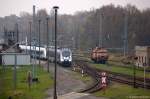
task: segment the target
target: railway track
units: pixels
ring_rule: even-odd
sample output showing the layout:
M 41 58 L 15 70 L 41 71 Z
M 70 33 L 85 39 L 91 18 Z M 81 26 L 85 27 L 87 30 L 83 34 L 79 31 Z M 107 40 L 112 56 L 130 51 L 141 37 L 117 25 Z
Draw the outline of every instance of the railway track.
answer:
M 94 69 L 88 66 L 85 62 L 78 60 L 77 59 L 75 63 L 76 67 L 77 67 L 84 71 L 84 73 L 85 73 L 92 77 L 93 81 L 94 80 L 92 85 L 89 86 L 85 89 L 78 91 L 80 92 L 84 93 L 82 92 L 91 93 L 101 90 L 102 88 L 100 85 L 101 80 L 100 77 L 99 73 Z
M 130 85 L 134 85 L 134 80 L 133 82 L 134 77 L 129 75 L 117 73 L 108 71 L 105 70 L 106 73 L 107 72 L 109 80 L 118 82 Z M 145 84 L 144 82 L 144 78 L 138 77 L 136 77 L 135 83 L 136 87 L 147 88 L 145 89 L 150 89 L 150 79 L 146 78 L 145 80 Z M 104 70 L 96 69 L 95 70 L 99 72 L 105 71 Z
M 133 76 L 126 75 L 118 73 L 114 73 L 109 71 L 104 71 L 107 72 L 109 81 L 113 81 L 121 83 L 130 85 L 134 85 L 134 81 L 133 78 L 134 80 Z M 140 78 L 136 77 L 135 83 L 136 87 L 144 88 L 149 89 L 150 89 L 150 83 L 149 79 L 146 79 L 144 84 L 144 80 Z M 102 72 L 104 70 L 95 69 L 99 72 Z
M 81 67 L 88 75 L 93 76 L 91 77 L 95 79 L 95 84 L 92 84 L 94 85 L 82 91 L 83 92 L 91 92 L 91 93 L 102 89 L 100 86 L 100 81 L 101 79 L 100 80 L 101 76 L 99 74 L 103 71 L 107 72 L 108 77 L 109 81 L 107 82 L 113 81 L 125 84 L 132 85 L 130 86 L 134 85 L 133 76 L 122 74 L 108 71 L 97 69 L 96 69 L 89 65 L 86 61 L 82 60 L 79 61 L 78 59 L 78 62 L 77 62 L 80 67 L 81 65 Z M 148 78 L 145 79 L 145 84 L 144 82 L 144 78 L 140 77 L 136 77 L 136 79 L 135 83 L 136 87 L 144 88 L 149 89 L 150 89 L 150 79 Z

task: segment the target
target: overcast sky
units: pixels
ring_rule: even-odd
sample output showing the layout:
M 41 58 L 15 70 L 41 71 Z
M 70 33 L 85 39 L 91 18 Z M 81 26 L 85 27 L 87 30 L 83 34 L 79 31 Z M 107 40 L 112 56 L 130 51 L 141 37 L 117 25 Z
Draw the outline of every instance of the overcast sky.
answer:
M 76 12 L 77 11 L 90 10 L 92 8 L 98 8 L 102 6 L 103 5 L 107 5 L 112 3 L 112 4 L 116 5 L 120 5 L 124 6 L 129 3 L 135 5 L 140 9 L 150 8 L 150 0 L 0 0 L 0 15 L 1 17 L 11 15 L 9 14 L 14 14 L 18 15 L 23 11 L 31 13 L 32 11 L 32 7 L 34 3 L 38 9 L 45 8 L 48 12 L 54 5 L 58 5 L 60 7 L 59 12 L 59 13 L 64 14 L 64 13 L 68 14 L 72 14 Z

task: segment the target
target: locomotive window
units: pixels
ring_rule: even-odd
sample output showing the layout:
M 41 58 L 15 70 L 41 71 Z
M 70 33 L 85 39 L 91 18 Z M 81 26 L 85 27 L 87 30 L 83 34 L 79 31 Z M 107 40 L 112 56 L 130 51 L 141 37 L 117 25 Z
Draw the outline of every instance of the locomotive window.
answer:
M 103 51 L 104 52 L 98 52 L 101 53 L 107 53 Z
M 68 51 L 63 51 L 62 54 L 62 56 L 67 57 L 69 57 L 70 56 L 70 52 Z

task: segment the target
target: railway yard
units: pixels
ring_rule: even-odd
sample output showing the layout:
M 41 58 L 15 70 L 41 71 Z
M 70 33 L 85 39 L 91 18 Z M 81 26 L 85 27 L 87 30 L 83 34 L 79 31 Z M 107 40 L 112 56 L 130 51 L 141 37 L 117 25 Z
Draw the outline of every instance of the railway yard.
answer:
M 149 31 L 150 23 L 150 6 L 144 8 L 146 9 L 140 9 L 143 2 L 146 4 L 150 3 L 149 1 L 144 1 L 136 0 L 134 1 L 140 5 L 133 4 L 132 0 L 95 0 L 89 1 L 74 0 L 79 3 L 77 4 L 73 1 L 69 2 L 68 6 L 66 0 L 50 0 L 50 6 L 47 0 L 43 1 L 33 0 L 33 7 L 30 0 L 27 5 L 20 1 L 20 7 L 31 7 L 30 11 L 27 12 L 20 8 L 23 12 L 19 15 L 13 14 L 0 16 L 0 99 L 150 99 L 150 41 L 149 39 L 150 35 Z M 86 9 L 79 8 L 81 10 L 69 14 L 66 9 L 64 13 L 63 11 L 66 6 L 72 8 L 74 5 L 77 9 L 80 3 L 83 8 L 88 1 L 88 5 L 94 4 L 89 10 L 85 8 Z M 18 4 L 17 0 L 6 2 L 4 1 L 0 3 L 0 4 L 4 2 L 4 7 L 7 3 L 8 8 L 14 8 L 18 9 L 16 5 L 11 7 L 9 4 Z M 43 3 L 45 8 L 41 9 L 39 5 Z M 54 6 L 55 3 L 61 5 L 57 6 Z M 107 1 L 111 5 L 105 4 Z M 97 3 L 99 7 L 97 9 L 96 5 Z M 122 2 L 126 1 L 126 5 Z M 52 5 L 53 8 L 49 9 Z
M 133 75 L 121 73 L 122 72 L 116 72 L 112 70 L 114 69 L 107 69 L 111 67 L 115 67 L 121 68 L 117 66 L 110 66 L 112 65 L 107 66 L 107 64 L 97 64 L 93 63 L 85 58 L 77 58 L 75 57 L 76 60 L 73 62 L 72 67 L 66 67 L 58 66 L 58 76 L 57 81 L 58 79 L 57 91 L 58 97 L 61 99 L 110 99 L 108 98 L 123 99 L 135 97 L 144 97 L 149 98 L 149 94 L 150 86 L 149 72 L 146 73 L 146 81 L 145 85 L 144 85 L 142 76 L 136 76 L 136 88 L 133 88 L 134 83 L 133 82 Z M 45 61 L 41 61 L 42 66 L 37 68 L 37 72 L 39 72 L 37 75 L 39 78 L 41 85 L 35 84 L 34 83 L 31 89 L 33 92 L 40 92 L 40 90 L 45 90 L 43 94 L 37 97 L 39 98 L 36 99 L 41 99 L 41 97 L 48 99 L 52 99 L 53 94 L 53 90 L 52 81 L 54 74 L 54 64 L 50 62 L 50 68 L 49 68 L 51 76 L 52 77 L 48 77 L 46 71 L 42 77 L 41 73 L 44 69 L 45 72 L 47 69 L 47 62 Z M 9 88 L 4 89 L 8 91 L 8 92 L 1 96 L 2 98 L 6 98 L 7 95 L 9 95 L 13 97 L 13 98 L 22 97 L 27 98 L 32 97 L 33 99 L 38 96 L 31 94 L 30 92 L 30 94 L 25 91 L 29 89 L 28 88 L 26 84 L 25 75 L 29 69 L 30 71 L 31 69 L 32 68 L 24 67 L 19 67 L 22 69 L 18 69 L 18 74 L 24 76 L 18 76 L 18 80 L 17 82 L 18 86 L 16 91 L 17 92 L 13 93 L 13 84 L 9 84 L 9 86 L 5 84 L 0 83 L 1 85 L 5 85 Z M 107 74 L 107 86 L 105 91 L 101 85 L 101 72 L 104 72 L 104 70 Z M 13 73 L 12 72 L 10 67 L 6 68 L 5 67 L 5 72 L 10 71 L 11 71 L 11 73 L 7 73 L 4 78 L 0 80 L 7 79 L 12 80 L 12 77 L 9 75 Z M 47 79 L 44 80 L 43 77 L 50 78 L 48 82 L 46 81 Z M 25 68 L 24 72 L 20 74 L 20 71 Z M 141 70 L 137 70 L 137 74 L 141 72 Z M 2 68 L 1 69 L 1 73 L 4 72 Z M 42 88 L 44 83 L 45 89 Z M 97 68 L 98 66 L 102 66 L 101 68 Z M 124 67 L 121 67 L 123 68 L 127 69 L 129 68 Z M 120 92 L 115 92 L 120 89 Z M 18 84 L 21 82 L 23 84 Z M 40 72 L 40 68 L 42 71 Z M 5 77 L 8 76 L 10 77 Z M 38 89 L 39 91 L 36 90 Z M 125 91 L 124 93 L 122 92 Z

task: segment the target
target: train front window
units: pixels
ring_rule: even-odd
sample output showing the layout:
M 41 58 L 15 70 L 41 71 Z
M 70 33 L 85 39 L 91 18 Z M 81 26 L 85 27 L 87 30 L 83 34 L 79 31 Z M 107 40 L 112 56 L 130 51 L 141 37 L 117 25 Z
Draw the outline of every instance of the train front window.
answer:
M 62 54 L 62 56 L 67 57 L 69 57 L 70 56 L 70 52 L 68 51 L 63 51 Z

